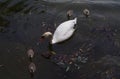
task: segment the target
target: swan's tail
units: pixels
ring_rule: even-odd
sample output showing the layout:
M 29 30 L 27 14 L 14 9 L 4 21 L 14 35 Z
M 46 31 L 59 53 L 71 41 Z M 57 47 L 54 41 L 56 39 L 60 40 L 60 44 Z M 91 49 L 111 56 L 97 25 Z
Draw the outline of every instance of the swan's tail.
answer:
M 77 24 L 77 16 L 74 20 L 75 24 Z

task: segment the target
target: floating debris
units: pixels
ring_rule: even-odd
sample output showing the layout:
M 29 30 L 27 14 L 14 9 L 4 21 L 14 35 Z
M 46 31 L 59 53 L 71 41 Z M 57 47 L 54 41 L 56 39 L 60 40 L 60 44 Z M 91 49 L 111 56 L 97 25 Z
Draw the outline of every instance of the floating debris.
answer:
M 56 52 L 52 51 L 49 52 L 54 55 L 56 54 Z
M 81 60 L 81 56 L 77 56 L 79 57 L 77 59 L 79 63 Z
M 83 57 L 82 56 L 80 60 L 82 63 L 86 63 L 88 59 L 89 58 Z
M 58 54 L 60 55 L 57 54 L 52 56 L 51 58 L 52 62 L 56 63 L 56 64 L 62 68 L 64 68 L 66 72 L 69 71 L 73 71 L 77 69 L 78 71 L 80 69 L 81 65 L 87 63 L 88 57 L 81 56 L 80 50 L 79 52 L 73 53 L 72 55 Z
M 84 50 L 80 48 L 80 50 L 79 48 L 80 52 L 84 52 Z
M 66 72 L 68 72 L 70 68 L 69 65 L 66 69 Z
M 34 77 L 34 73 L 36 70 L 36 65 L 34 63 L 30 63 L 29 68 L 30 76 L 33 77 Z
M 29 58 L 31 62 L 34 56 L 34 52 L 33 49 L 29 49 L 27 52 L 28 58 L 29 56 Z
M 90 14 L 90 11 L 88 9 L 84 9 L 83 12 L 83 13 L 86 17 L 87 19 Z

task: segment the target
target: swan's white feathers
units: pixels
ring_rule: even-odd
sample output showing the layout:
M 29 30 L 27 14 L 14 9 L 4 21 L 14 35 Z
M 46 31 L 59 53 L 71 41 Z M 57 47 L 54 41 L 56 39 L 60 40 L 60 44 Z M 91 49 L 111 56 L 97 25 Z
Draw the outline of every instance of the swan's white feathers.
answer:
M 53 35 L 52 42 L 52 44 L 56 43 L 61 42 L 71 37 L 74 31 L 75 31 L 74 27 L 76 23 L 77 19 L 76 17 L 74 20 L 72 20 L 66 21 L 60 24 L 55 31 Z

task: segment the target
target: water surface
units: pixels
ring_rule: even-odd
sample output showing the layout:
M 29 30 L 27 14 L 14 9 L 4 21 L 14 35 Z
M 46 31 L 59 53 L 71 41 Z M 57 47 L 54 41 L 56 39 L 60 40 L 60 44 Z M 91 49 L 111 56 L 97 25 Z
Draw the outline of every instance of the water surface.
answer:
M 36 70 L 35 74 L 34 79 L 40 79 L 38 78 L 45 79 L 100 79 L 120 79 L 120 57 L 119 59 L 120 53 L 120 18 L 119 20 L 120 14 L 120 4 L 119 0 L 108 0 L 110 1 L 104 0 L 73 0 L 75 1 L 69 0 L 16 0 L 0 0 L 0 75 L 1 79 L 30 79 L 30 76 L 28 71 L 28 67 L 30 63 L 26 53 L 29 48 L 33 49 L 35 53 L 35 57 L 33 61 L 36 65 Z M 82 49 L 83 51 L 80 55 L 80 56 L 88 58 L 86 62 L 84 63 L 80 63 L 80 68 L 75 70 L 72 66 L 71 69 L 66 72 L 66 68 L 64 68 L 49 59 L 46 59 L 41 56 L 41 54 L 46 52 L 49 50 L 48 47 L 49 40 L 45 40 L 44 42 L 40 43 L 39 41 L 40 37 L 45 31 L 49 31 L 53 32 L 60 23 L 65 21 L 67 20 L 66 13 L 69 9 L 74 11 L 73 18 L 78 16 L 78 20 L 77 29 L 72 37 L 68 40 L 60 44 L 53 45 L 53 49 L 57 54 L 58 55 L 68 55 L 66 56 L 72 55 Z M 85 8 L 89 9 L 90 10 L 90 14 L 89 18 L 85 18 L 85 17 L 82 12 Z

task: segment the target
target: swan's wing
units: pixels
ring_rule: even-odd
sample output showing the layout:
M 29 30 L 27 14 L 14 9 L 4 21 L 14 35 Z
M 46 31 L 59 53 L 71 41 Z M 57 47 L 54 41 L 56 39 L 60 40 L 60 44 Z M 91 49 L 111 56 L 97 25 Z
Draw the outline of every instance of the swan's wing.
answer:
M 73 20 L 68 20 L 70 21 L 67 21 L 59 25 L 57 29 L 55 31 L 53 37 L 52 42 L 61 42 L 67 39 L 72 36 L 73 32 L 75 31 L 74 26 L 75 24 Z
M 74 24 L 73 20 L 69 20 L 69 21 L 64 22 L 58 26 L 54 33 L 54 35 L 59 35 L 57 34 L 63 35 L 68 31 L 74 28 L 75 22 Z
M 70 38 L 75 30 L 76 29 L 71 29 L 73 30 L 70 30 L 67 32 L 63 34 L 64 33 L 60 34 L 60 32 L 57 36 L 56 33 L 53 37 L 52 42 L 55 43 L 61 42 L 66 40 Z
M 68 20 L 70 21 L 66 21 L 62 23 L 58 26 L 56 30 L 62 29 L 66 30 L 72 28 L 74 28 L 75 23 L 76 24 L 75 20 Z
M 76 18 L 73 20 L 66 21 L 60 24 L 55 31 L 56 34 L 56 32 L 60 32 L 64 33 L 70 30 L 71 29 L 73 29 L 77 22 L 77 18 Z

